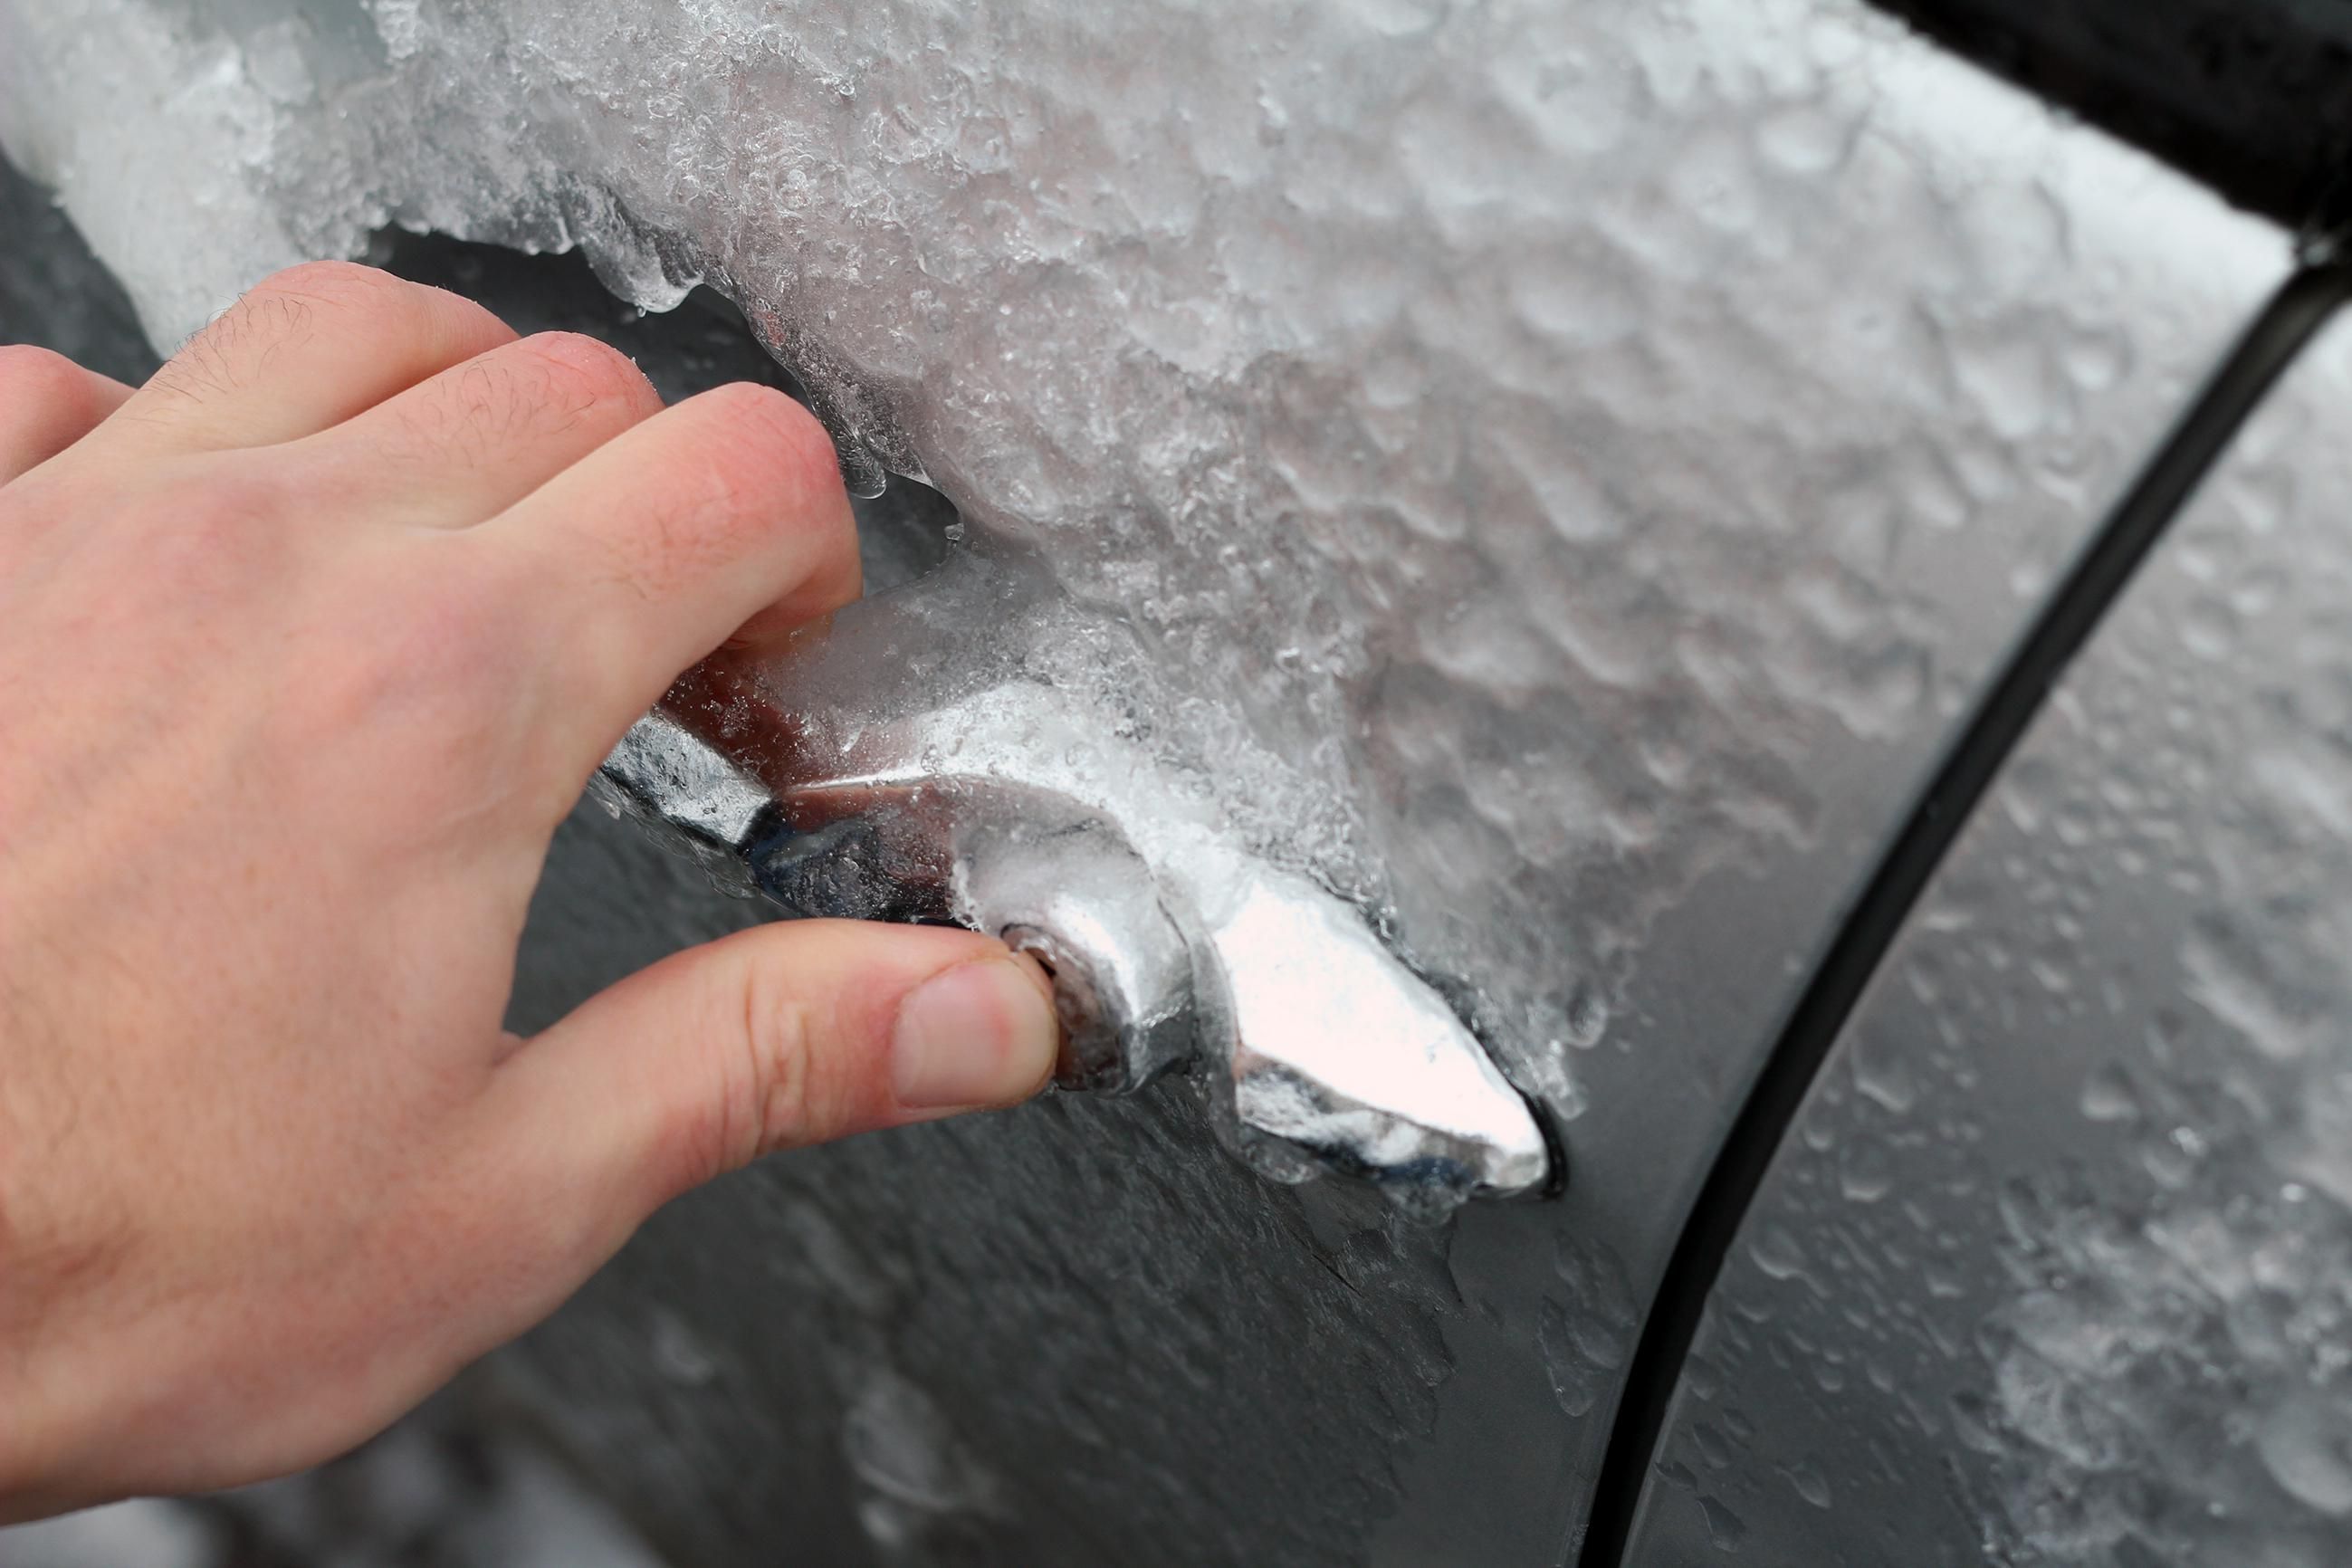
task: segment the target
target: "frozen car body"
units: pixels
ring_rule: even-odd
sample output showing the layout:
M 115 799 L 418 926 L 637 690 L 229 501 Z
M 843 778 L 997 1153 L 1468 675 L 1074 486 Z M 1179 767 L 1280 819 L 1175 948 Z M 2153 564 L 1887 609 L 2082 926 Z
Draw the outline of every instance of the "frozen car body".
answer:
M 1343 893 L 1457 1004 L 1565 1138 L 1571 1177 L 1559 1197 L 1419 1226 L 1344 1185 L 1268 1186 L 1223 1156 L 1181 1088 L 905 1133 L 777 1163 L 678 1205 L 562 1316 L 509 1356 L 516 1382 L 685 1560 L 1559 1563 L 1578 1553 L 1647 1309 L 1722 1142 L 1812 975 L 1995 670 L 2205 374 L 2292 264 L 2286 235 L 1854 5 L 1246 8 L 955 16 L 918 8 L 598 12 L 555 6 L 152 6 L 7 10 L 8 149 L 60 193 L 164 342 L 271 264 L 360 246 L 386 218 L 506 241 L 585 244 L 609 280 L 649 304 L 709 277 L 809 383 L 853 455 L 932 478 L 961 507 L 973 548 L 1016 558 L 1087 626 L 1068 681 L 1105 711 L 1149 721 L 1141 764 L 1185 783 L 1259 855 Z M 539 1022 L 628 964 L 751 917 L 632 834 L 583 813 L 562 842 L 526 950 L 517 1015 Z M 195 144 L 174 189 L 139 152 L 163 125 Z M 1690 1507 L 1731 1544 L 1741 1517 L 1720 1484 Z M 1085 671 L 1116 643 L 1122 679 L 1087 691 Z M 1689 1545 L 1645 1519 L 1634 1558 Z
M 2347 1216 L 2346 897 L 2343 553 L 2335 545 L 2348 495 L 2344 436 L 2352 334 L 2336 326 L 2271 398 L 2073 667 L 1915 909 L 1843 1031 L 1742 1225 L 1668 1415 L 1629 1561 L 1703 1562 L 1720 1542 L 1766 1557 L 1851 1563 L 2326 1563 L 2342 1559 L 2352 1500 L 2342 1363 L 2352 1297 L 2352 1226 Z

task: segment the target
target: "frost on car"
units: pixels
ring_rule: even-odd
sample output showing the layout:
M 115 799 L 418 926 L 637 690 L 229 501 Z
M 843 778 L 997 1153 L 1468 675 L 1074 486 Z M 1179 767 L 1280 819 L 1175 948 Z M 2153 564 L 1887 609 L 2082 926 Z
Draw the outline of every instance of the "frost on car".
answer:
M 654 311 L 709 288 L 808 392 L 861 495 L 936 489 L 954 506 L 908 580 L 845 618 L 845 629 L 921 626 L 920 658 L 869 660 L 892 714 L 941 712 L 1006 677 L 1052 690 L 1051 722 L 971 724 L 999 779 L 1076 801 L 1180 927 L 1213 932 L 1263 884 L 1283 887 L 1451 1022 L 1565 1157 L 1557 1192 L 1432 1218 L 1354 1181 L 1236 1159 L 1199 1062 L 1121 1099 L 1067 1093 L 980 1123 L 921 1127 L 771 1163 L 674 1206 L 560 1317 L 503 1356 L 509 1384 L 682 1562 L 1559 1563 L 1580 1551 L 1637 1342 L 1695 1197 L 1790 1011 L 1988 684 L 2205 375 L 2294 265 L 2285 232 L 1855 2 L 1779 0 L 930 5 L 0 0 L 0 144 L 58 196 L 165 346 L 268 269 L 312 255 L 362 255 L 387 226 L 586 257 L 614 293 Z M 532 1027 L 633 963 L 755 917 L 688 863 L 591 808 L 562 837 L 527 939 L 515 1021 Z M 1836 1540 L 1849 1454 L 1759 1449 L 1766 1411 L 1671 1428 L 1658 1462 L 1715 1551 L 1769 1532 L 1748 1489 L 1790 1489 L 1788 1553 Z M 1955 1385 L 2007 1376 L 2015 1304 L 1938 1290 L 1925 1268 L 1884 1286 L 1949 1347 Z M 1916 1504 L 1922 1530 L 1971 1531 L 2011 1507 L 1975 1480 Z M 1851 1274 L 1793 1232 L 1826 1357 Z M 1823 1416 L 1950 1448 L 1945 1428 L 1830 1400 Z M 2337 1407 L 2314 1371 L 2276 1405 L 2318 1431 Z M 2336 1496 L 2299 1426 L 2298 1495 Z M 2029 1452 L 2012 1435 L 1960 1449 L 1996 1469 Z

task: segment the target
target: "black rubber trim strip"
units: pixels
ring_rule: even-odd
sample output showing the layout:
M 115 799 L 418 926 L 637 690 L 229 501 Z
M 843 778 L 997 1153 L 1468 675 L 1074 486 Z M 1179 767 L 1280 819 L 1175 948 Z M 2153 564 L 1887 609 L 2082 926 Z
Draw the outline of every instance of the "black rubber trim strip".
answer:
M 1622 1568 L 1643 1489 L 1684 1364 L 1726 1258 L 1790 1123 L 1857 1002 L 1948 849 L 2064 669 L 2267 392 L 2352 293 L 2352 265 L 2332 261 L 2305 266 L 2284 283 L 2233 348 L 2047 603 L 1983 698 L 1876 870 L 1791 1013 L 1710 1170 L 1664 1274 L 1633 1356 L 1606 1450 L 1579 1563 L 1581 1568 Z

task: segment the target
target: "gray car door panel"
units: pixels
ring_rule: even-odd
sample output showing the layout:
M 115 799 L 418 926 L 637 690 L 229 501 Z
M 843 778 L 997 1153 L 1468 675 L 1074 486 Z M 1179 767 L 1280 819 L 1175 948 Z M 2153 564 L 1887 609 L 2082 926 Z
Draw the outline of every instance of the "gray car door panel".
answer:
M 2264 407 L 2060 687 L 1890 951 L 1757 1195 L 1702 1325 L 1652 1467 L 1629 1564 L 1708 1563 L 1731 1549 L 1765 1563 L 2324 1563 L 2352 1550 L 2352 1402 L 2343 1381 L 2352 1289 L 2345 921 L 2347 893 L 2345 552 L 2352 329 L 2335 327 Z
M 510 103 L 406 32 L 338 53 L 352 6 L 182 6 L 173 36 L 256 83 L 302 154 L 144 214 L 167 237 L 238 211 L 294 244 L 358 250 L 383 216 L 545 244 L 574 230 L 621 283 L 628 258 L 698 256 L 816 390 L 851 447 L 930 479 L 961 512 L 955 542 L 923 489 L 899 481 L 862 515 L 884 585 L 963 550 L 1024 562 L 1077 624 L 1136 654 L 1136 681 L 1101 698 L 1142 718 L 1149 752 L 1270 861 L 1342 895 L 1452 1000 L 1564 1142 L 1565 1192 L 1424 1225 L 1344 1181 L 1270 1185 L 1220 1148 L 1187 1082 L 891 1133 L 764 1163 L 666 1211 L 565 1310 L 500 1359 L 512 1394 L 684 1562 L 1558 1564 L 1576 1554 L 1643 1321 L 1694 1198 L 1787 1016 L 1990 675 L 2213 363 L 2290 267 L 2284 234 L 1853 4 L 1609 4 L 1402 16 L 1402 7 L 1231 7 L 1213 37 L 1140 5 L 1026 37 L 1024 68 L 966 73 L 958 124 L 1050 130 L 919 146 L 873 118 L 975 41 L 923 6 L 844 7 L 825 50 L 645 19 L 622 53 L 531 5 L 477 7 L 456 36 L 529 89 Z M 523 946 L 512 1021 L 533 1028 L 638 963 L 764 916 L 627 824 L 586 806 L 560 833 Z M 254 262 L 129 229 L 98 120 L 120 107 L 84 80 L 93 26 L 137 29 L 166 11 L 120 0 L 67 43 L 21 3 L 17 154 L 58 186 L 158 331 L 226 297 Z M 745 179 L 786 142 L 831 172 L 798 229 L 719 209 L 644 151 L 682 123 L 629 98 L 641 66 L 686 95 Z M 1129 145 L 1105 127 L 1153 92 L 1255 118 L 1213 184 L 1177 233 L 1154 217 L 1196 172 L 1173 141 Z M 567 159 L 561 213 L 435 187 L 500 114 L 520 158 Z

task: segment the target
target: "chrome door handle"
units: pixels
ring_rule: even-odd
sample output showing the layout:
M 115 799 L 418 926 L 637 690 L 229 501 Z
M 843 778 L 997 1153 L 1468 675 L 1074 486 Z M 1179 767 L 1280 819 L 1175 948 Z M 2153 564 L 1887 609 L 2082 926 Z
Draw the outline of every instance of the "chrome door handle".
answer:
M 1255 857 L 1168 778 L 1098 692 L 1066 678 L 1069 644 L 1102 632 L 1013 567 L 965 551 L 917 584 L 859 604 L 761 664 L 716 658 L 688 676 L 622 741 L 599 775 L 610 801 L 665 825 L 739 891 L 761 893 L 793 914 L 953 922 L 992 932 L 1035 954 L 1053 974 L 1067 1042 L 1056 1081 L 1066 1089 L 1127 1094 L 1181 1067 L 1202 1072 L 1215 1124 L 1255 1169 L 1288 1183 L 1328 1170 L 1368 1178 L 1407 1206 L 1440 1212 L 1466 1196 L 1530 1194 L 1554 1183 L 1559 1163 L 1535 1114 L 1441 996 L 1386 949 L 1359 912 L 1306 878 Z

